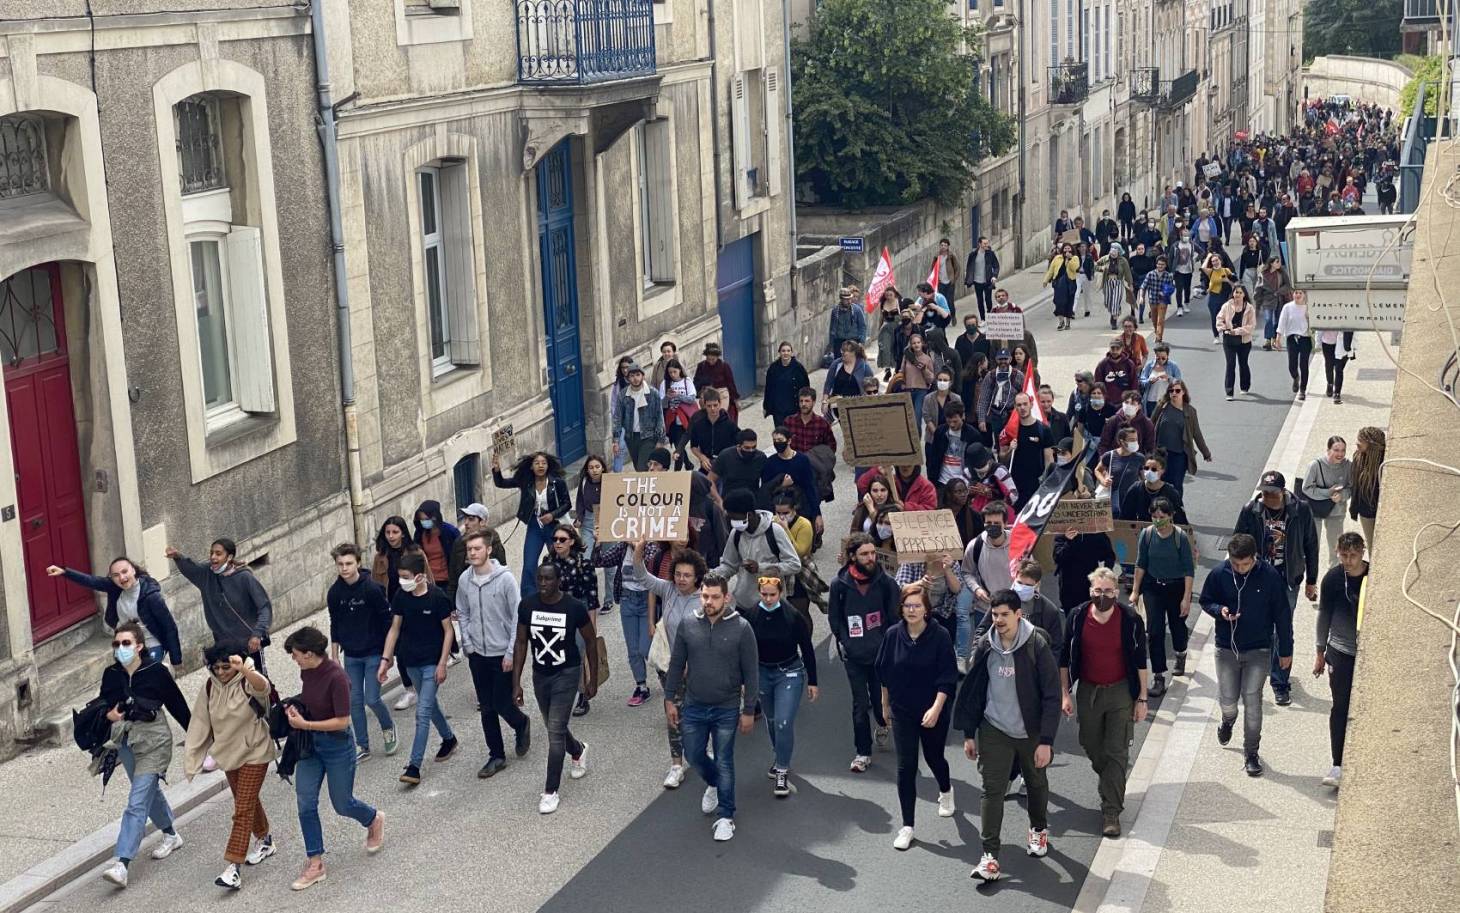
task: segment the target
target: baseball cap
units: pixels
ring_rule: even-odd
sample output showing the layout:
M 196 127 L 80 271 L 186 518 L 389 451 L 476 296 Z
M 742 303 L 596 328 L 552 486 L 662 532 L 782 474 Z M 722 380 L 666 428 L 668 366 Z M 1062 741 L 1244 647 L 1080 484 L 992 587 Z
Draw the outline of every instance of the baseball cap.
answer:
M 994 357 L 997 359 L 1011 359 L 1011 352 L 1007 349 L 999 349 Z
M 458 512 L 459 517 L 471 516 L 485 521 L 489 521 L 489 513 L 487 507 L 480 503 L 472 503 L 461 508 Z
M 1272 493 L 1284 491 L 1286 488 L 1286 480 L 1282 473 L 1275 471 L 1268 471 L 1261 476 L 1259 487 L 1260 491 L 1266 493 Z

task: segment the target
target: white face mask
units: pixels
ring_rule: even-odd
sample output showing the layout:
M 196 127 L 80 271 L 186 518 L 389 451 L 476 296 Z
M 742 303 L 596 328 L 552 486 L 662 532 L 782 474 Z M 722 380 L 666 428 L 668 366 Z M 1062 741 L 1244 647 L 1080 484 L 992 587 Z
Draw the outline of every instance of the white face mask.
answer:
M 1056 458 L 1058 465 L 1063 466 L 1069 464 L 1072 460 L 1074 456 L 1067 456 L 1061 455 Z
M 414 575 L 410 577 L 401 577 L 398 582 L 401 589 L 412 593 L 416 588 L 418 584 L 418 578 Z
M 893 536 L 893 531 L 891 525 L 878 524 L 876 527 L 878 538 L 884 540 L 889 539 Z
M 1036 591 L 1036 586 L 1019 582 L 1015 582 L 1012 586 L 1013 591 L 1018 595 L 1021 601 L 1028 601 L 1033 597 Z
M 1130 418 L 1134 417 L 1138 410 L 1137 404 L 1127 403 L 1122 405 L 1122 412 L 1126 418 Z
M 1125 449 L 1127 453 L 1134 453 L 1138 452 L 1139 441 L 1128 441 L 1125 445 Z
M 1157 471 L 1151 470 L 1145 470 L 1143 473 L 1143 477 L 1147 483 L 1154 483 L 1158 481 L 1161 475 Z
M 936 383 L 938 391 L 948 391 L 951 387 L 951 381 L 947 380 L 938 380 Z
M 732 531 L 737 531 L 735 532 L 744 531 L 747 527 L 748 523 L 744 520 L 732 520 L 729 525 Z

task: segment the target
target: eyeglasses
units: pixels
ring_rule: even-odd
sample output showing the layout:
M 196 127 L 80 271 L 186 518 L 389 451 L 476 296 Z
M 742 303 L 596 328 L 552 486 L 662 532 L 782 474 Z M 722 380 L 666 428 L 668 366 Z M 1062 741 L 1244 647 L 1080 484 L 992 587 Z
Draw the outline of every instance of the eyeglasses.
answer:
M 132 646 L 136 645 L 134 641 L 119 641 L 115 640 L 111 642 L 111 648 L 116 648 Z
M 555 536 L 552 541 L 555 543 L 568 543 L 572 541 L 571 537 L 561 536 L 563 537 Z

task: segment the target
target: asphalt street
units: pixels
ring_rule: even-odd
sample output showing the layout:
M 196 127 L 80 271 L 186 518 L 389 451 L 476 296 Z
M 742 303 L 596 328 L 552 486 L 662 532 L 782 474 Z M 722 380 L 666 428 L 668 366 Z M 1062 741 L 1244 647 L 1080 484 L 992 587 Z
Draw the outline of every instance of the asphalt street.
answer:
M 919 780 L 917 841 L 908 853 L 891 848 L 898 817 L 892 751 L 878 751 L 868 774 L 852 774 L 848 687 L 840 664 L 826 659 L 825 618 L 817 615 L 821 698 L 800 708 L 791 799 L 775 800 L 764 772 L 771 758 L 763 728 L 737 744 L 737 835 L 731 843 L 712 843 L 709 818 L 698 811 L 702 784 L 692 773 L 678 792 L 661 789 L 667 755 L 657 686 L 651 703 L 634 710 L 623 705 L 631 689 L 618 622 L 603 616 L 614 675 L 590 715 L 572 726 L 589 745 L 590 776 L 563 784 L 563 807 L 551 817 L 536 813 L 548 740 L 538 724 L 531 753 L 492 781 L 475 779 L 484 751 L 464 665 L 454 668 L 441 694 L 464 750 L 447 764 L 425 763 L 425 783 L 411 791 L 394 780 L 405 757 L 371 759 L 359 769 L 359 793 L 387 814 L 386 851 L 366 858 L 361 828 L 332 815 L 322 796 L 330 880 L 299 895 L 288 890 L 303 860 L 292 790 L 271 776 L 263 797 L 282 851 L 262 866 L 245 871 L 245 890 L 235 895 L 214 887 L 232 808 L 226 792 L 181 821 L 187 845 L 166 862 L 139 859 L 124 896 L 92 875 L 75 882 L 36 909 L 69 910 L 116 908 L 175 910 L 266 904 L 271 910 L 470 910 L 629 913 L 696 903 L 729 913 L 807 909 L 881 910 L 974 901 L 975 891 L 1019 912 L 1070 910 L 1101 838 L 1095 777 L 1079 749 L 1073 722 L 1062 723 L 1051 771 L 1051 851 L 1045 860 L 1028 859 L 1021 849 L 1027 820 L 1021 800 L 1008 801 L 1003 834 L 1005 881 L 981 890 L 967 876 L 978 855 L 978 771 L 961 753 L 957 732 L 949 744 L 958 814 L 949 820 L 935 816 L 935 786 L 925 772 Z M 1204 554 L 1197 587 L 1254 485 L 1291 404 L 1284 354 L 1253 351 L 1253 396 L 1223 401 L 1221 350 L 1212 346 L 1204 304 L 1168 327 L 1167 338 L 1190 386 L 1215 463 L 1187 482 L 1186 503 Z M 1064 403 L 1074 370 L 1094 367 L 1110 335 L 1100 314 L 1078 320 L 1072 332 L 1056 332 L 1047 305 L 1028 318 L 1040 341 L 1041 373 Z M 846 529 L 852 507 L 850 475 L 842 468 L 836 501 L 826 507 L 828 531 Z M 829 576 L 839 538 L 829 534 L 818 563 Z M 1150 723 L 1136 726 L 1135 758 Z M 408 741 L 409 714 L 396 713 L 404 739 Z

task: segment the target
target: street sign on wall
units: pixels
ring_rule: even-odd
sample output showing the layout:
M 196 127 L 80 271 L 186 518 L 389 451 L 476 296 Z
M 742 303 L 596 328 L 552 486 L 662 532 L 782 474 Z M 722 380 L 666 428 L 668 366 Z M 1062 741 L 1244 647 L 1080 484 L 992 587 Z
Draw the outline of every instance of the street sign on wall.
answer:
M 1401 331 L 1403 327 L 1407 289 L 1373 288 L 1366 293 L 1364 289 L 1305 288 L 1309 309 L 1309 322 L 1314 330 L 1377 331 Z
M 839 245 L 842 250 L 849 253 L 864 253 L 865 241 L 864 237 L 857 236 L 839 237 Z

